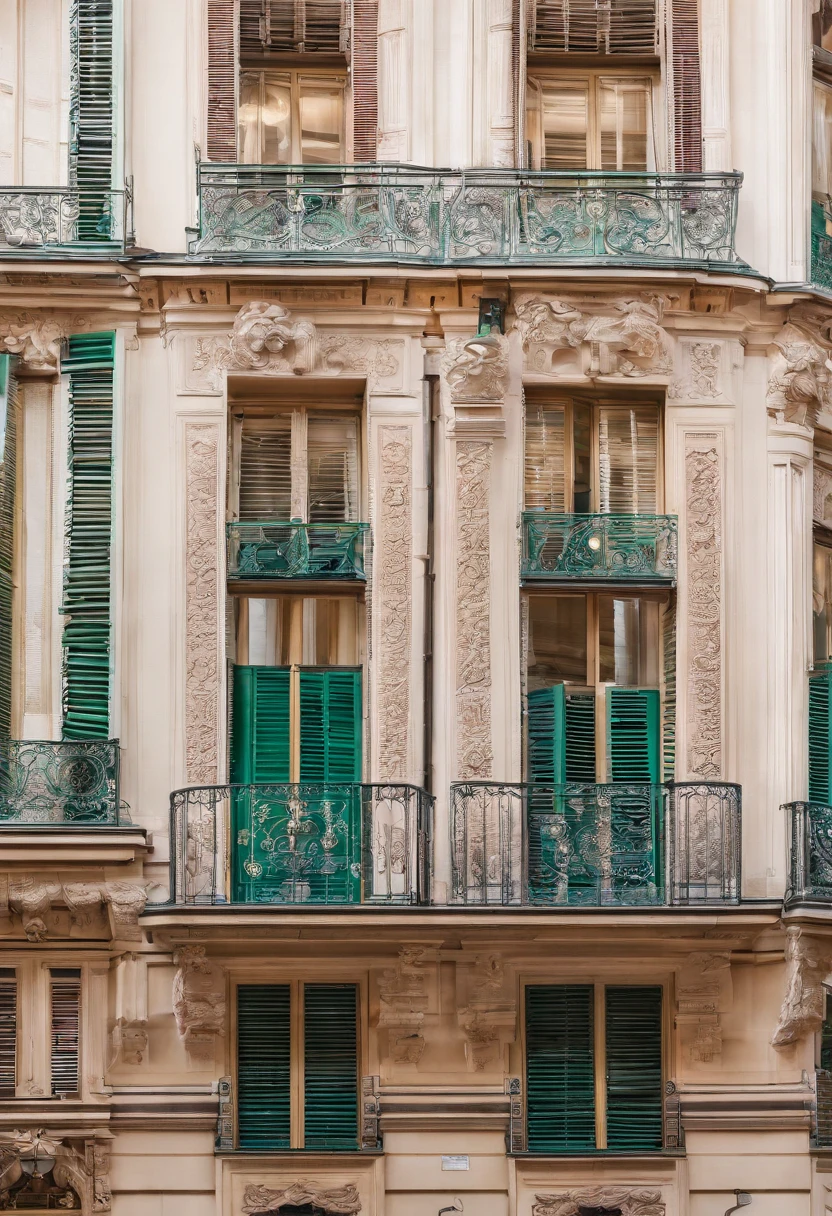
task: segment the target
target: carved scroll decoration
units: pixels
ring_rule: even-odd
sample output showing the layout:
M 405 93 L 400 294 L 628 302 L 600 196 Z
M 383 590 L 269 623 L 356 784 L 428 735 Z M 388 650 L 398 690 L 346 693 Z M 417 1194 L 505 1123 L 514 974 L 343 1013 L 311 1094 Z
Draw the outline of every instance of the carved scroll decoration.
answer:
M 458 441 L 456 450 L 457 504 L 456 538 L 457 551 L 456 708 L 457 780 L 488 779 L 492 774 L 490 620 L 490 564 L 489 509 L 492 448 L 489 442 Z
M 378 539 L 375 583 L 379 636 L 378 673 L 379 770 L 388 781 L 403 781 L 408 779 L 408 738 L 410 715 L 410 667 L 412 568 L 412 437 L 409 427 L 381 426 L 378 433 L 380 464 L 378 484 Z
M 186 460 L 186 572 L 185 737 L 186 781 L 188 785 L 215 784 L 218 780 L 219 744 L 219 683 L 220 661 L 218 558 L 219 429 L 213 425 L 188 423 L 185 434 Z
M 334 1216 L 354 1216 L 361 1211 L 361 1202 L 356 1186 L 351 1182 L 339 1187 L 325 1187 L 305 1179 L 299 1179 L 284 1190 L 271 1189 L 261 1184 L 249 1184 L 244 1191 L 242 1209 L 248 1216 L 271 1216 L 285 1207 L 300 1207 L 311 1206 Z
M 583 1216 L 587 1212 L 599 1213 L 616 1212 L 623 1216 L 665 1216 L 666 1207 L 660 1190 L 652 1188 L 612 1186 L 595 1186 L 557 1193 L 535 1195 L 535 1202 L 532 1206 L 532 1216 Z
M 721 624 L 722 594 L 722 487 L 721 458 L 716 435 L 689 434 L 686 439 L 685 464 L 686 512 L 688 694 L 687 771 L 692 778 L 719 779 L 722 773 L 722 647 Z

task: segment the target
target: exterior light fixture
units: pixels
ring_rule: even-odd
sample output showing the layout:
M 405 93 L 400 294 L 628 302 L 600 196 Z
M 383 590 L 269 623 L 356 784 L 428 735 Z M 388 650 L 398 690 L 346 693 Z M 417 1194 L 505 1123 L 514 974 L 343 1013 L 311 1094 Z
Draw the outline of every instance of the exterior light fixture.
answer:
M 601 538 L 595 534 L 589 537 L 587 544 L 589 548 L 594 551 L 598 551 L 601 546 Z
M 39 1129 L 36 1133 L 30 1146 L 20 1153 L 19 1161 L 22 1171 L 27 1175 L 33 1178 L 39 1179 L 51 1172 L 55 1165 L 54 1146 L 53 1142 L 45 1138 L 44 1129 Z

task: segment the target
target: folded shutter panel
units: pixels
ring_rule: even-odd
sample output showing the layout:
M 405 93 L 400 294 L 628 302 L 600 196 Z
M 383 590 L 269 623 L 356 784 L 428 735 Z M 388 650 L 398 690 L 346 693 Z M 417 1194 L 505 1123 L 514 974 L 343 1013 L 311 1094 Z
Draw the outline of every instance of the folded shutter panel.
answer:
M 243 424 L 240 440 L 240 471 L 239 518 L 244 521 L 288 521 L 291 517 L 292 492 L 291 471 L 291 416 L 287 414 L 270 419 L 246 419 Z
M 291 1144 L 290 1110 L 291 1090 L 291 990 L 289 985 L 240 985 L 237 990 L 237 1094 L 238 1148 L 245 1150 L 272 1151 L 289 1148 Z
M 17 382 L 11 371 L 11 355 L 0 355 L 0 757 L 11 735 L 13 595 L 14 525 L 15 515 L 17 440 Z
M 320 669 L 308 668 L 300 670 L 300 780 L 304 782 L 351 783 L 361 781 L 361 672 L 357 669 L 342 668 Z
M 64 655 L 63 735 L 64 739 L 108 739 L 110 686 L 113 411 L 115 333 L 92 333 L 71 336 L 60 369 L 69 375 L 70 433 L 67 520 L 67 559 L 65 563 L 62 612 L 68 616 L 62 639 Z
M 352 0 L 351 74 L 353 115 L 353 161 L 358 162 L 372 162 L 376 160 L 377 150 L 378 110 L 378 0 Z
M 592 54 L 655 54 L 657 47 L 657 0 L 610 0 L 610 4 L 599 4 L 594 0 L 528 0 L 531 11 L 529 34 L 529 50 L 535 52 Z
M 78 224 L 78 239 L 94 241 L 110 235 L 109 204 L 108 193 L 112 187 L 114 139 L 113 84 L 113 0 L 72 0 L 70 12 L 70 101 L 69 186 L 100 192 L 82 199 Z
M 349 30 L 349 0 L 240 0 L 240 53 L 242 57 L 251 56 L 260 57 L 272 53 L 333 54 L 343 53 L 347 49 Z
M 561 405 L 527 405 L 525 425 L 525 509 L 553 512 L 563 512 L 569 509 L 566 504 L 566 438 L 565 407 Z
M 594 1030 L 593 1026 L 594 990 L 591 985 L 573 986 L 534 985 L 526 988 L 526 1080 L 528 1135 L 528 1149 L 532 1152 L 583 1152 L 595 1149 Z
M 660 695 L 658 690 L 621 688 L 611 686 L 607 688 L 608 748 L 609 773 L 611 782 L 642 783 L 659 783 L 659 766 Z
M 307 449 L 309 510 L 308 517 L 311 523 L 354 521 L 358 520 L 358 422 L 355 417 L 337 418 L 308 418 Z
M 595 696 L 591 693 L 569 692 L 563 684 L 544 689 L 531 691 L 528 696 L 528 759 L 529 781 L 541 783 L 594 783 L 596 779 L 595 738 Z
M 263 783 L 278 784 L 290 781 L 290 668 L 238 666 L 234 670 L 233 707 L 232 782 L 239 784 Z
M 79 1094 L 80 1089 L 79 1072 L 81 983 L 79 974 L 70 970 L 53 969 L 51 973 L 51 1092 L 53 1096 L 66 1096 Z
M 652 407 L 638 407 L 629 409 L 602 408 L 599 412 L 599 504 L 601 512 L 654 514 L 657 509 L 659 450 L 658 411 Z
M 304 989 L 304 1147 L 308 1150 L 356 1149 L 358 1145 L 358 1063 L 357 986 L 350 984 L 305 984 Z
M 16 1081 L 17 1009 L 17 982 L 14 969 L 4 968 L 0 974 L 0 1099 L 15 1097 Z
M 697 173 L 702 171 L 701 79 L 700 73 L 698 0 L 667 0 L 670 24 L 670 42 L 668 58 L 670 62 L 670 85 L 668 101 L 673 134 L 674 170 L 678 173 Z
M 235 163 L 237 157 L 236 134 L 236 64 L 234 0 L 207 0 L 208 52 L 207 160 L 217 162 Z
M 606 1064 L 607 1120 L 607 1149 L 613 1152 L 648 1152 L 661 1150 L 663 1144 L 662 1123 L 663 1088 L 662 1083 L 662 989 L 658 987 L 624 987 L 608 986 L 606 991 Z
M 809 678 L 809 722 L 808 726 L 809 748 L 809 800 L 826 805 L 832 804 L 832 765 L 829 760 L 832 747 L 832 698 L 830 694 L 830 683 L 832 679 L 832 666 L 815 672 Z

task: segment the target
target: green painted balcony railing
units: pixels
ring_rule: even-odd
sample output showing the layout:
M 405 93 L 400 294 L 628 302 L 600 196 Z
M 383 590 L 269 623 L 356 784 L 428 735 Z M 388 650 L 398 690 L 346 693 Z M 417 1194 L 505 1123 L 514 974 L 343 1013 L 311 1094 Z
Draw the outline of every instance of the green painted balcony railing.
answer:
M 1 187 L 0 192 L 0 258 L 11 256 L 30 257 L 34 256 L 87 257 L 99 255 L 114 256 L 124 253 L 130 192 L 126 190 L 101 191 L 64 187 L 39 188 L 29 187 Z
M 523 541 L 521 575 L 525 579 L 554 580 L 616 580 L 647 581 L 668 584 L 675 582 L 677 559 L 677 521 L 675 516 L 612 514 L 560 514 L 529 511 L 523 513 Z
M 119 740 L 102 741 L 12 741 L 5 744 L 5 753 L 0 760 L 0 825 L 119 825 L 125 818 L 119 798 Z
M 227 524 L 227 572 L 230 579 L 364 579 L 364 537 L 369 525 L 362 523 L 305 524 L 298 520 L 287 521 L 235 522 Z
M 671 783 L 664 786 L 638 783 L 545 785 L 471 782 L 451 786 L 452 903 L 589 907 L 737 903 L 740 896 L 740 836 L 741 792 L 738 786 L 722 783 Z
M 811 210 L 811 279 L 812 284 L 832 293 L 832 206 L 825 207 L 818 200 L 813 200 Z
M 406 904 L 429 903 L 431 829 L 433 800 L 422 788 L 403 784 L 288 784 L 193 787 L 171 794 L 171 901 L 178 904 L 244 903 L 281 905 Z
M 318 166 L 222 165 L 202 162 L 198 169 L 199 223 L 188 250 L 194 258 L 249 261 L 256 259 L 304 262 L 403 262 L 449 266 L 471 262 L 597 265 L 690 266 L 744 272 L 749 268 L 738 258 L 734 244 L 741 173 L 684 174 L 520 171 L 485 169 L 457 171 L 388 164 Z
M 806 901 L 822 901 L 832 903 L 832 806 L 809 801 L 794 801 L 783 806 L 789 818 L 790 852 L 790 873 L 785 899 L 786 905 Z

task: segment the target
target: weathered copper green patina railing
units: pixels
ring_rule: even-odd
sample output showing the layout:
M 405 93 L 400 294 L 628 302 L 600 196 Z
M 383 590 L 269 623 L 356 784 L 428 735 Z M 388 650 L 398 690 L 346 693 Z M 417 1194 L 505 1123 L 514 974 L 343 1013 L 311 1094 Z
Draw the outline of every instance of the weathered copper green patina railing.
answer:
M 0 824 L 84 825 L 95 824 L 117 825 L 123 819 L 119 797 L 119 745 L 117 740 L 88 742 L 12 741 L 5 745 L 5 754 L 0 760 Z
M 526 579 L 617 580 L 653 581 L 671 584 L 675 579 L 677 558 L 677 519 L 672 516 L 609 514 L 560 514 L 529 511 L 523 513 L 522 577 Z
M 204 163 L 199 166 L 199 229 L 189 248 L 194 257 L 313 261 L 399 261 L 442 265 L 476 261 L 648 265 L 717 265 L 722 269 L 746 270 L 735 251 L 737 201 L 742 175 L 734 173 L 681 174 L 476 170 L 456 171 L 387 164 L 318 167 L 299 166 L 223 165 Z
M 832 293 L 832 208 L 824 207 L 818 200 L 813 200 L 811 211 L 811 272 L 810 277 L 812 284 Z
M 233 579 L 295 579 L 299 578 L 344 579 L 364 579 L 364 536 L 368 529 L 366 523 L 305 524 L 294 519 L 290 521 L 235 522 L 227 524 L 227 546 L 228 578 Z
M 795 801 L 783 806 L 789 817 L 790 841 L 790 869 L 789 882 L 785 897 L 786 904 L 809 900 L 832 901 L 832 806 L 808 801 Z
M 129 195 L 127 191 L 87 190 L 69 187 L 36 188 L 32 187 L 2 187 L 0 191 L 0 257 L 47 255 L 74 256 L 117 255 L 125 251 L 126 216 Z
M 171 794 L 171 902 L 184 904 L 225 902 L 282 904 L 429 903 L 429 869 L 432 799 L 424 790 L 406 784 L 288 784 L 194 787 Z

